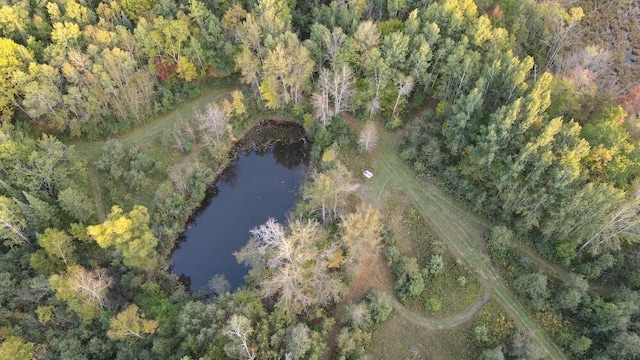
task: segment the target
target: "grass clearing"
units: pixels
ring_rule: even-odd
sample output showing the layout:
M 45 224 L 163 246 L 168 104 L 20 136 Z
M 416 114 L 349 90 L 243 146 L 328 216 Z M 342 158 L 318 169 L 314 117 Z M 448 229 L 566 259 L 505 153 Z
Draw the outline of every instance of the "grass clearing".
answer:
M 418 297 L 410 299 L 405 305 L 414 312 L 426 314 L 435 319 L 442 319 L 456 315 L 470 308 L 481 299 L 484 289 L 482 285 L 470 271 L 460 261 L 456 259 L 418 210 L 412 203 L 410 198 L 401 189 L 393 188 L 390 192 L 383 212 L 392 231 L 393 241 L 399 249 L 402 256 L 415 257 L 420 267 L 427 268 L 433 255 L 441 255 L 444 263 L 444 269 L 436 274 L 422 274 L 425 281 L 425 289 Z M 438 304 L 440 309 L 434 309 L 434 304 Z
M 363 288 L 375 288 L 390 294 L 394 299 L 395 312 L 392 318 L 383 324 L 381 330 L 374 335 L 369 355 L 375 359 L 436 359 L 473 358 L 478 356 L 478 350 L 468 336 L 471 317 L 480 309 L 489 298 L 482 285 L 468 269 L 453 256 L 413 203 L 412 198 L 398 186 L 391 186 L 379 191 L 377 196 L 366 191 L 359 194 L 369 202 L 381 209 L 388 227 L 403 255 L 415 256 L 421 264 L 426 264 L 433 254 L 442 254 L 445 259 L 445 269 L 441 274 L 427 280 L 427 289 L 419 299 L 405 306 L 395 299 L 394 278 L 383 257 L 370 258 L 370 262 L 364 265 L 365 269 L 376 269 L 373 282 L 360 276 L 355 280 L 350 293 L 359 295 L 364 294 Z M 354 174 L 367 189 L 375 180 L 367 180 L 361 175 L 364 170 L 372 170 L 376 179 L 376 163 L 377 151 L 366 153 L 357 149 L 341 149 L 338 157 Z M 424 304 L 428 298 L 438 297 L 443 306 L 438 312 L 426 312 Z M 363 124 L 352 118 L 349 121 L 351 128 L 357 131 Z M 463 275 L 466 281 L 465 286 L 461 286 L 458 280 Z M 355 301 L 358 296 L 354 296 L 350 301 Z
M 446 245 L 454 256 L 461 261 L 475 274 L 477 279 L 485 286 L 492 296 L 516 322 L 521 329 L 544 347 L 549 357 L 556 359 L 565 359 L 564 355 L 558 346 L 551 340 L 535 318 L 530 313 L 512 294 L 506 282 L 492 264 L 487 253 L 484 235 L 490 225 L 487 221 L 470 212 L 449 195 L 429 180 L 418 178 L 409 166 L 400 159 L 398 153 L 398 145 L 400 141 L 400 135 L 382 131 L 372 168 L 375 177 L 362 188 L 362 196 L 372 204 L 383 205 L 381 199 L 391 188 L 398 187 L 403 189 L 418 210 Z
M 206 87 L 201 94 L 176 106 L 171 110 L 163 114 L 151 116 L 147 121 L 128 132 L 124 135 L 110 139 L 111 140 L 117 140 L 125 146 L 140 145 L 146 144 L 174 129 L 174 127 L 183 124 L 191 118 L 198 111 L 202 110 L 208 104 L 215 101 L 219 101 L 228 96 L 230 92 L 241 87 L 238 81 L 232 77 L 228 79 L 221 79 Z M 73 145 L 76 151 L 84 157 L 89 162 L 95 161 L 102 154 L 102 147 L 108 140 L 99 140 L 97 141 L 71 141 L 67 145 Z
M 469 322 L 454 328 L 442 330 L 428 329 L 413 323 L 404 317 L 394 313 L 391 318 L 384 323 L 381 329 L 374 334 L 368 352 L 371 359 L 391 360 L 402 359 L 431 359 L 435 360 L 466 359 L 474 359 L 478 357 L 479 351 L 470 339 L 471 323 Z

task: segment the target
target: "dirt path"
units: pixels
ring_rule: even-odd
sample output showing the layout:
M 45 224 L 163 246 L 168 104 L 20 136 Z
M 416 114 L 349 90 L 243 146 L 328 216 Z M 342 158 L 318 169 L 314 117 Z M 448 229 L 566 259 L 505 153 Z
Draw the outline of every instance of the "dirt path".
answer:
M 420 327 L 431 330 L 442 330 L 456 327 L 470 320 L 484 305 L 492 296 L 487 290 L 481 298 L 464 312 L 450 317 L 435 319 L 409 309 L 400 302 L 395 295 L 393 277 L 382 253 L 370 255 L 359 267 L 358 273 L 347 293 L 343 297 L 334 314 L 334 323 L 327 337 L 327 349 L 323 359 L 330 359 L 336 347 L 337 336 L 341 328 L 340 315 L 345 307 L 352 303 L 358 302 L 372 289 L 379 290 L 387 294 L 397 315 Z
M 381 131 L 374 167 L 374 179 L 363 189 L 375 201 L 385 194 L 390 187 L 401 187 L 409 195 L 421 213 L 432 225 L 457 258 L 465 262 L 468 268 L 473 271 L 491 295 L 506 309 L 525 332 L 532 334 L 547 351 L 550 357 L 557 359 L 565 359 L 564 355 L 557 345 L 551 341 L 542 328 L 523 306 L 517 301 L 509 289 L 505 281 L 493 267 L 487 254 L 483 236 L 490 224 L 464 208 L 454 199 L 428 180 L 418 178 L 408 166 L 398 156 L 399 135 Z
M 390 294 L 394 310 L 401 316 L 410 322 L 418 326 L 429 329 L 438 330 L 450 329 L 458 326 L 470 320 L 491 298 L 491 294 L 486 290 L 482 297 L 468 309 L 464 312 L 448 318 L 440 319 L 433 319 L 423 315 L 414 312 L 404 306 L 395 296 L 391 295 Z

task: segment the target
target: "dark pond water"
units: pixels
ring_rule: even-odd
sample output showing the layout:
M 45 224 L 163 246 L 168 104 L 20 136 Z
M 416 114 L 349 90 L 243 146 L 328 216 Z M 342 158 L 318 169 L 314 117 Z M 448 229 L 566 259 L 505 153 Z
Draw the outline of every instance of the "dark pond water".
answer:
M 308 162 L 308 143 L 297 136 L 297 141 L 293 142 L 286 140 L 270 141 L 270 145 L 262 145 L 258 151 L 252 143 L 251 150 L 244 149 L 224 172 L 196 213 L 192 217 L 189 228 L 182 234 L 178 244 L 172 255 L 172 272 L 181 277 L 185 283 L 193 291 L 204 287 L 215 274 L 223 274 L 230 283 L 233 290 L 242 284 L 248 269 L 243 265 L 238 264 L 233 253 L 243 247 L 250 238 L 249 230 L 267 221 L 270 216 L 285 223 L 287 215 L 292 209 L 299 195 L 299 190 L 306 173 Z

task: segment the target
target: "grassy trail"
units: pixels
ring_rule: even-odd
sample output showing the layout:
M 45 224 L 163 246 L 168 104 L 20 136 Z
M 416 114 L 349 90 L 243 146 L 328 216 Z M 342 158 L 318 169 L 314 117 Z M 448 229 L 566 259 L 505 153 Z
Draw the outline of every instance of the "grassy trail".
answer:
M 435 229 L 457 258 L 464 262 L 476 275 L 493 297 L 509 312 L 524 331 L 534 336 L 547 351 L 549 356 L 555 359 L 565 359 L 564 355 L 557 345 L 551 341 L 542 328 L 523 306 L 518 302 L 510 291 L 505 281 L 493 267 L 486 252 L 483 235 L 490 226 L 487 222 L 464 208 L 454 199 L 428 180 L 417 178 L 413 171 L 400 159 L 398 149 L 399 135 L 382 131 L 374 163 L 374 178 L 365 188 L 366 195 L 374 202 L 378 202 L 388 189 L 394 187 L 403 188 L 413 201 L 420 212 Z
M 391 290 L 390 296 L 394 310 L 401 316 L 410 322 L 421 327 L 434 330 L 442 330 L 456 327 L 470 320 L 491 298 L 491 295 L 487 290 L 480 299 L 464 312 L 444 319 L 435 319 L 413 312 L 401 303 L 393 293 L 393 290 Z
M 88 180 L 90 189 L 92 194 L 97 215 L 101 222 L 106 219 L 106 212 L 105 207 L 103 201 L 102 193 L 102 189 L 98 179 L 97 171 L 93 165 L 89 164 L 87 169 L 88 173 Z
M 196 112 L 201 110 L 208 104 L 214 101 L 219 101 L 229 96 L 232 91 L 240 88 L 239 82 L 235 81 L 227 81 L 205 88 L 199 96 L 184 102 L 168 112 L 154 117 L 124 135 L 112 139 L 119 141 L 125 147 L 136 145 L 141 145 L 173 131 L 174 127 L 192 118 Z M 74 146 L 75 151 L 88 162 L 88 175 L 89 185 L 99 220 L 104 220 L 109 210 L 105 206 L 102 194 L 102 186 L 99 173 L 93 162 L 101 156 L 103 147 L 107 140 L 100 140 L 96 141 L 73 141 L 66 144 Z M 191 158 L 196 157 L 202 148 L 198 147 L 188 156 Z M 188 159 L 178 159 L 175 161 L 184 161 Z
M 172 131 L 175 126 L 193 117 L 194 113 L 202 109 L 208 104 L 214 101 L 219 101 L 228 96 L 232 91 L 240 88 L 240 84 L 236 81 L 225 81 L 220 83 L 206 88 L 201 94 L 194 98 L 183 102 L 171 110 L 163 114 L 154 117 L 141 125 L 121 136 L 113 138 L 123 144 L 125 147 L 144 143 L 150 141 L 168 131 Z M 100 140 L 96 141 L 80 141 L 67 143 L 73 145 L 76 151 L 89 162 L 96 160 L 102 152 L 102 147 L 108 140 Z

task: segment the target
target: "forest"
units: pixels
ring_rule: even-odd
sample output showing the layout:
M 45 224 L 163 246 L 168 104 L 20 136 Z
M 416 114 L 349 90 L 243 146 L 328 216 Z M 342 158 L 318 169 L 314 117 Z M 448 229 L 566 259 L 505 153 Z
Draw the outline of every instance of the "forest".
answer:
M 480 359 L 640 359 L 640 7 L 637 1 L 433 0 L 54 0 L 46 1 L 0 0 L 0 221 L 0 359 L 387 359 L 467 358 Z M 245 246 L 233 255 L 250 270 L 243 286 L 232 293 L 222 277 L 214 277 L 206 288 L 192 291 L 171 272 L 171 254 L 190 217 L 233 156 L 238 142 L 264 119 L 302 124 L 312 144 L 310 170 L 287 222 L 268 221 L 248 232 Z M 434 329 L 446 322 L 457 342 L 428 336 L 417 347 L 395 351 L 391 330 L 413 331 L 398 321 L 410 311 Z M 442 222 L 424 196 L 455 210 Z M 479 231 L 472 243 L 446 234 Z M 382 281 L 367 272 L 380 268 L 392 284 Z M 368 184 L 359 174 L 371 168 L 375 178 Z

